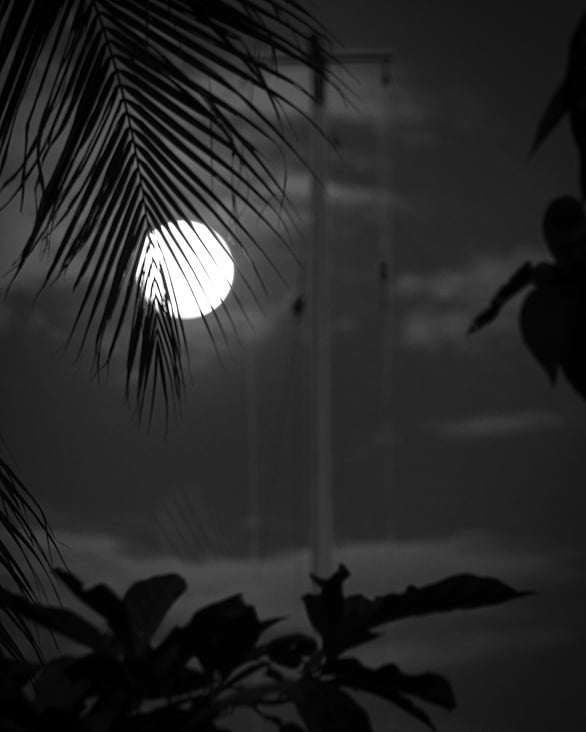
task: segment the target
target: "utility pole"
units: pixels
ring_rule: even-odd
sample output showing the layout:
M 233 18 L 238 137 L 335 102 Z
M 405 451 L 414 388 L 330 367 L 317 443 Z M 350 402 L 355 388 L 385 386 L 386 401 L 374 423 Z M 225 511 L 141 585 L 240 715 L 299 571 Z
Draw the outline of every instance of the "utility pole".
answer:
M 334 523 L 333 477 L 332 383 L 331 274 L 331 256 L 327 233 L 327 140 L 326 115 L 328 64 L 321 37 L 313 35 L 309 40 L 312 60 L 311 151 L 309 164 L 311 177 L 310 263 L 307 308 L 311 330 L 311 392 L 310 521 L 310 551 L 311 571 L 318 576 L 328 576 L 333 569 Z M 383 84 L 388 83 L 392 50 L 351 50 L 335 54 L 337 62 L 351 64 L 381 64 Z M 300 62 L 285 58 L 277 58 L 277 65 L 301 65 Z
M 311 174 L 311 222 L 308 303 L 311 331 L 311 404 L 310 487 L 310 539 L 312 572 L 319 576 L 325 576 L 331 572 L 334 534 L 333 467 L 332 396 L 331 283 L 329 245 L 326 228 L 327 156 L 325 120 L 326 68 L 321 40 L 317 35 L 310 40 L 313 62 L 312 87 Z
M 328 576 L 333 570 L 334 522 L 332 396 L 331 256 L 327 233 L 327 171 L 326 106 L 327 70 L 321 39 L 315 35 L 310 41 L 313 61 L 312 76 L 312 143 L 310 163 L 311 169 L 311 258 L 308 309 L 311 317 L 312 339 L 312 385 L 311 406 L 312 430 L 310 492 L 310 509 L 311 571 L 318 576 Z M 354 64 L 377 63 L 382 65 L 383 84 L 387 82 L 392 52 L 385 50 L 356 50 L 337 54 L 337 61 Z

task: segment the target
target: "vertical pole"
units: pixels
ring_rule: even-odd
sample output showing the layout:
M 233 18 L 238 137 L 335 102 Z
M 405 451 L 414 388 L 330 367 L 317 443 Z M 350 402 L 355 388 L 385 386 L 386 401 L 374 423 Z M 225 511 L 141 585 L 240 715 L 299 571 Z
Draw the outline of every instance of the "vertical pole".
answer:
M 245 401 L 247 428 L 247 450 L 248 460 L 247 464 L 248 480 L 248 525 L 249 557 L 253 565 L 260 557 L 260 494 L 259 477 L 258 442 L 257 395 L 256 380 L 256 361 L 254 351 L 255 344 L 251 341 L 245 345 Z
M 312 318 L 312 451 L 310 486 L 311 570 L 319 576 L 328 576 L 332 568 L 333 522 L 331 396 L 331 353 L 329 256 L 326 229 L 326 184 L 325 105 L 325 60 L 321 41 L 318 35 L 311 38 L 313 62 L 313 74 L 312 115 L 313 119 L 311 159 L 311 261 L 309 299 L 308 303 Z
M 393 255 L 393 212 L 391 207 L 390 196 L 392 190 L 391 153 L 388 129 L 385 115 L 377 131 L 378 144 L 379 148 L 377 152 L 381 167 L 379 187 L 384 196 L 384 203 L 381 221 L 381 229 L 379 237 L 379 271 L 381 334 L 382 355 L 381 368 L 382 470 L 381 480 L 383 495 L 382 506 L 385 512 L 385 537 L 390 540 L 394 538 L 393 513 L 393 425 L 392 421 L 393 401 L 393 327 L 394 321 L 392 287 L 395 280 L 395 265 Z M 383 86 L 388 99 L 387 87 L 391 80 L 386 76 L 387 72 L 383 64 Z
M 245 399 L 247 438 L 248 508 L 248 531 L 250 575 L 256 586 L 261 580 L 260 570 L 261 564 L 260 560 L 261 544 L 260 538 L 261 524 L 260 501 L 260 486 L 258 424 L 258 400 L 255 343 L 251 338 L 245 345 Z M 254 714 L 251 719 L 249 732 L 261 732 L 263 728 L 263 721 L 258 714 Z

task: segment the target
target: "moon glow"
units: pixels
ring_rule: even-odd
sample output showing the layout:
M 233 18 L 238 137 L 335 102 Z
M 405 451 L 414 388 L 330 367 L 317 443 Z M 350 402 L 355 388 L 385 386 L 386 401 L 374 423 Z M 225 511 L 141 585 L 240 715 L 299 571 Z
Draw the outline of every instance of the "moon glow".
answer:
M 228 246 L 222 237 L 215 231 L 201 222 L 180 220 L 165 225 L 150 232 L 144 242 L 137 272 L 138 284 L 143 296 L 149 301 L 157 303 L 162 307 L 165 303 L 174 318 L 189 319 L 203 317 L 218 307 L 230 293 L 234 278 L 234 262 Z

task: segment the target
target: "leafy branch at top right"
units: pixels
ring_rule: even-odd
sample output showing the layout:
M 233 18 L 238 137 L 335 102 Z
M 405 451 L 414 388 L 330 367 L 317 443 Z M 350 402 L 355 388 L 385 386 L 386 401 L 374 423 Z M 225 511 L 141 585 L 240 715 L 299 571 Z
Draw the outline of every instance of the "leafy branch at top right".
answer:
M 578 152 L 580 198 L 564 195 L 556 198 L 547 206 L 542 223 L 543 235 L 552 259 L 546 262 L 525 263 L 499 288 L 486 308 L 475 317 L 469 328 L 469 334 L 479 330 L 493 321 L 512 298 L 528 290 L 520 311 L 520 330 L 526 346 L 544 369 L 553 385 L 561 372 L 578 394 L 586 401 L 586 257 L 586 216 L 584 210 L 586 195 L 586 14 L 578 25 L 571 40 L 565 78 L 550 100 L 538 125 L 531 153 L 536 151 L 559 123 L 567 116 Z

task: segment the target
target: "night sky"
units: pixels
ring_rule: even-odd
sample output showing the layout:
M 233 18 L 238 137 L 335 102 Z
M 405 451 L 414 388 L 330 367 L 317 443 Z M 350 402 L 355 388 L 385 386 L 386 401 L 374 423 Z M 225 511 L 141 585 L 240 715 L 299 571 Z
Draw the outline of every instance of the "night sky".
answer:
M 312 6 L 336 39 L 338 49 L 394 49 L 390 84 L 385 85 L 379 65 L 352 67 L 340 72 L 352 95 L 351 107 L 330 90 L 327 125 L 337 144 L 329 153 L 328 234 L 333 253 L 334 419 L 337 560 L 345 561 L 353 574 L 349 586 L 375 594 L 464 572 L 495 576 L 536 596 L 492 609 L 404 623 L 371 648 L 370 657 L 398 661 L 406 670 L 443 672 L 453 681 L 459 709 L 434 716 L 443 732 L 541 732 L 586 729 L 586 710 L 582 704 L 586 598 L 585 463 L 586 405 L 562 382 L 554 390 L 520 341 L 516 302 L 486 331 L 466 337 L 467 324 L 518 264 L 548 257 L 541 236 L 541 213 L 554 196 L 578 193 L 577 165 L 567 125 L 561 126 L 530 161 L 528 155 L 538 119 L 564 72 L 568 40 L 584 8 L 578 1 L 516 2 L 327 2 Z M 191 588 L 179 611 L 242 589 L 264 615 L 289 611 L 307 586 L 308 498 L 307 492 L 308 394 L 307 322 L 292 306 L 307 284 L 303 270 L 277 241 L 259 228 L 258 241 L 271 255 L 285 282 L 261 265 L 268 292 L 247 293 L 243 261 L 235 285 L 244 307 L 228 299 L 234 330 L 223 312 L 212 323 L 220 360 L 201 321 L 187 322 L 192 374 L 181 412 L 165 432 L 160 419 L 147 429 L 124 400 L 124 350 L 99 381 L 91 378 L 91 353 L 64 347 L 76 307 L 70 279 L 61 280 L 33 302 L 43 263 L 32 263 L 13 286 L 0 311 L 1 430 L 19 474 L 47 511 L 70 567 L 88 582 L 107 580 L 120 590 L 135 578 L 173 569 L 184 573 Z M 33 221 L 30 205 L 20 214 L 15 206 L 0 214 L 0 266 L 6 272 Z M 300 223 L 291 246 L 303 261 L 308 209 L 308 174 L 291 162 L 288 191 Z M 251 481 L 258 472 L 260 532 L 251 531 Z M 418 729 L 398 712 L 385 729 Z M 381 257 L 390 262 L 389 279 L 380 281 Z M 293 119 L 301 149 L 308 132 Z M 390 397 L 390 419 L 386 416 L 384 394 Z

